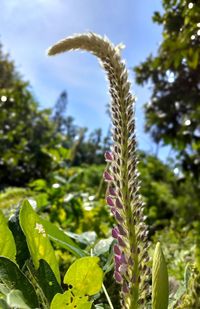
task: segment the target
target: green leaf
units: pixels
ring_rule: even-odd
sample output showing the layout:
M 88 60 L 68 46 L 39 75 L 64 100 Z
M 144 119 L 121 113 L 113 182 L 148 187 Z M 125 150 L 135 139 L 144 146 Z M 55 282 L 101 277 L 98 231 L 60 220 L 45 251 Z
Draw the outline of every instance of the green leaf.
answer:
M 156 246 L 153 258 L 152 279 L 152 309 L 167 309 L 168 307 L 169 286 L 168 285 L 168 275 L 167 268 L 164 256 L 161 247 L 160 243 L 158 242 Z
M 25 264 L 26 260 L 30 258 L 30 256 L 26 241 L 26 239 L 22 230 L 19 223 L 19 214 L 20 208 L 18 207 L 15 212 L 10 218 L 8 222 L 8 225 L 14 237 L 17 251 L 16 258 L 17 264 L 18 264 L 20 268 Z
M 40 264 L 39 268 L 36 273 L 36 277 L 38 282 L 43 291 L 43 292 L 47 299 L 49 303 L 50 304 L 53 298 L 57 293 L 61 293 L 63 292 L 62 289 L 58 283 L 54 274 L 52 270 L 48 264 L 45 260 L 40 260 Z
M 106 239 L 102 239 L 98 241 L 94 248 L 94 255 L 98 255 L 97 256 L 104 254 L 108 252 L 113 242 L 113 238 L 111 237 L 110 237 Z
M 93 295 L 99 292 L 101 289 L 102 284 L 103 280 L 103 273 L 102 269 L 98 266 L 99 258 L 97 257 L 84 257 L 75 261 L 69 268 L 64 278 L 64 283 L 73 286 L 71 287 L 84 295 Z
M 79 247 L 70 237 L 66 235 L 64 231 L 60 229 L 55 225 L 48 221 L 43 219 L 41 219 L 41 221 L 50 239 L 51 240 L 61 247 L 65 249 L 66 249 L 77 257 L 81 257 L 86 256 L 86 253 L 82 250 Z
M 0 257 L 0 291 L 2 294 L 6 294 L 10 293 L 13 289 L 21 291 L 21 292 L 26 303 L 26 304 L 32 308 L 38 308 L 39 306 L 36 293 L 32 285 L 27 278 L 20 270 L 16 264 L 7 258 L 5 257 Z
M 51 304 L 50 309 L 75 309 L 73 308 L 82 309 L 90 309 L 92 305 L 92 303 L 88 301 L 88 297 L 87 296 L 77 295 L 72 294 L 69 290 L 64 293 L 64 294 L 56 294 Z
M 28 309 L 32 308 L 28 306 L 21 291 L 19 290 L 11 290 L 11 291 L 7 296 L 7 302 L 10 307 L 12 307 L 22 309 Z
M 189 286 L 189 281 L 191 277 L 192 273 L 191 264 L 189 263 L 188 262 L 185 268 L 184 275 L 184 282 L 185 288 L 186 290 Z
M 26 237 L 27 244 L 35 267 L 37 270 L 39 267 L 39 259 L 43 259 L 49 264 L 55 275 L 60 284 L 60 275 L 57 261 L 56 260 L 55 254 L 45 229 L 38 215 L 36 214 L 27 200 L 25 200 L 21 208 L 20 215 L 20 224 L 23 231 Z
M 0 301 L 0 308 L 3 309 L 10 309 L 7 304 L 5 300 L 1 298 Z
M 0 251 L 0 255 L 3 256 L 4 256 L 12 260 L 15 260 L 16 252 L 16 248 L 14 239 L 12 233 L 8 227 L 6 220 L 1 210 L 0 213 Z

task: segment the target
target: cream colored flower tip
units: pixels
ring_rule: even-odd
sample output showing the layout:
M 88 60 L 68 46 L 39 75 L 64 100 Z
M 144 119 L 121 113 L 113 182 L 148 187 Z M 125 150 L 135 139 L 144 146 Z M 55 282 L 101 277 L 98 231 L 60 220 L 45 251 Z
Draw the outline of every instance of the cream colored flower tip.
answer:
M 75 34 L 59 41 L 52 46 L 47 50 L 47 55 L 51 56 L 52 55 L 56 55 L 54 54 L 60 53 L 74 49 L 76 49 L 76 46 L 74 45 L 77 45 L 77 49 L 82 49 L 80 48 L 87 49 L 86 46 L 81 46 L 82 43 L 88 40 L 93 41 L 94 43 L 100 40 L 105 42 L 109 42 L 109 44 L 113 46 L 113 47 L 119 55 L 121 52 L 125 47 L 126 46 L 122 43 L 117 44 L 115 47 L 114 46 L 106 36 L 101 36 L 93 32 L 89 32 L 87 33 L 79 34 Z

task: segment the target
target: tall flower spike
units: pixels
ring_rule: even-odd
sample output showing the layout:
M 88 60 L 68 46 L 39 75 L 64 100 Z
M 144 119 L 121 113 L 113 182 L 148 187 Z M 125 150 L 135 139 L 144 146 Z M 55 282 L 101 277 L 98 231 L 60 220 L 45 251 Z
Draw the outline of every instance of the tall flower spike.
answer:
M 146 268 L 148 264 L 148 250 L 146 227 L 143 217 L 143 205 L 142 200 L 138 192 L 139 188 L 137 165 L 136 146 L 134 112 L 133 106 L 134 98 L 130 90 L 130 83 L 128 80 L 128 74 L 124 63 L 121 59 L 119 51 L 107 38 L 103 38 L 93 33 L 86 33 L 65 39 L 57 43 L 47 51 L 49 55 L 54 55 L 65 51 L 82 49 L 90 52 L 99 58 L 101 64 L 107 74 L 110 86 L 110 94 L 112 99 L 111 106 L 111 110 L 113 129 L 113 139 L 114 143 L 110 153 L 105 155 L 106 159 L 110 164 L 109 169 L 104 174 L 105 179 L 109 184 L 115 194 L 115 198 L 111 202 L 111 198 L 107 199 L 109 204 L 115 204 L 110 208 L 115 217 L 117 227 L 113 229 L 112 234 L 117 240 L 117 245 L 121 254 L 116 256 L 115 275 L 116 280 L 121 283 L 121 300 L 122 308 L 131 309 L 140 308 L 140 303 L 145 309 L 145 298 L 147 300 L 149 272 Z

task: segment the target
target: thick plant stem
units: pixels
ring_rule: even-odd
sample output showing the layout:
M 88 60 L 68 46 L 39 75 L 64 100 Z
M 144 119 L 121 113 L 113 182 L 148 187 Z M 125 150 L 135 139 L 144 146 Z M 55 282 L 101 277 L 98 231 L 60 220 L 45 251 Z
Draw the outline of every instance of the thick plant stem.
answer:
M 104 172 L 104 177 L 108 184 L 108 193 L 106 199 L 109 206 L 116 220 L 116 225 L 112 232 L 113 237 L 117 240 L 114 247 L 115 269 L 115 280 L 121 284 L 121 304 L 123 309 L 131 309 L 144 308 L 149 290 L 148 282 L 149 278 L 148 257 L 147 230 L 143 213 L 143 203 L 139 191 L 139 186 L 137 164 L 135 130 L 134 111 L 134 98 L 131 93 L 128 78 L 128 74 L 125 65 L 120 56 L 119 47 L 115 47 L 107 38 L 103 38 L 93 33 L 89 33 L 70 37 L 57 43 L 48 50 L 48 54 L 52 55 L 66 51 L 78 49 L 87 50 L 99 58 L 101 64 L 106 71 L 110 86 L 109 90 L 112 100 L 110 108 L 111 110 L 113 129 L 113 145 L 111 151 L 105 154 L 106 160 L 110 163 L 108 169 Z

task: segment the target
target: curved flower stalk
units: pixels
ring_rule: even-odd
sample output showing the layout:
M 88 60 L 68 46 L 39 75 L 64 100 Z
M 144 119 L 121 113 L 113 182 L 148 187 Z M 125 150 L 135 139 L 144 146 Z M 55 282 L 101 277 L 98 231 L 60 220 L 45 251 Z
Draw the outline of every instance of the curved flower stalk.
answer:
M 139 191 L 139 185 L 137 165 L 134 112 L 133 106 L 134 98 L 130 90 L 130 83 L 128 80 L 128 74 L 124 63 L 121 59 L 118 47 L 115 47 L 107 38 L 103 38 L 93 33 L 89 33 L 67 38 L 57 43 L 47 51 L 49 55 L 54 55 L 66 51 L 80 49 L 90 52 L 99 58 L 100 62 L 107 74 L 110 86 L 112 123 L 113 125 L 113 144 L 111 152 L 106 152 L 105 157 L 109 163 L 109 167 L 104 174 L 104 178 L 108 183 L 108 187 L 106 200 L 116 220 L 116 225 L 111 233 L 116 240 L 114 248 L 115 264 L 115 271 L 114 275 L 117 282 L 121 283 L 121 301 L 122 307 L 128 309 L 145 308 L 149 292 L 149 270 L 148 263 L 149 259 L 148 255 L 147 230 L 143 213 L 143 203 Z

